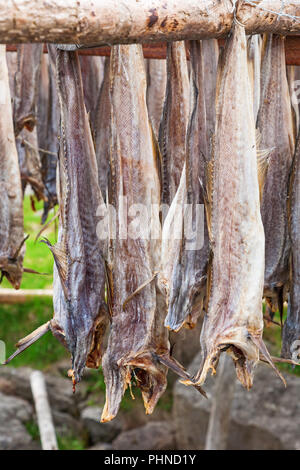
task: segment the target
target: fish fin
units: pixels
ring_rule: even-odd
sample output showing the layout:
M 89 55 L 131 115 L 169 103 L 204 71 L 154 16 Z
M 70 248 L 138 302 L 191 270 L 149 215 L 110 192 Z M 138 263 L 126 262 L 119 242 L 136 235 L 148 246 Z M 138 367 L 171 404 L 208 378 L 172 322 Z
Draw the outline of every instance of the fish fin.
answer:
M 151 278 L 150 278 L 143 283 L 131 294 L 127 297 L 123 303 L 123 310 L 128 302 L 140 292 L 150 283 L 155 279 L 158 274 L 158 271 L 154 273 Z
M 54 259 L 59 275 L 64 293 L 66 299 L 68 299 L 68 295 L 66 283 L 67 279 L 67 268 L 68 270 L 67 261 L 67 257 L 64 249 L 62 244 L 60 243 L 53 245 L 50 242 L 47 238 L 43 237 L 43 239 L 39 241 L 42 242 L 46 244 L 52 252 Z
M 4 364 L 8 364 L 13 359 L 29 347 L 40 338 L 47 332 L 50 330 L 50 326 L 51 320 L 46 323 L 42 325 L 35 330 L 31 333 L 22 339 L 16 344 L 17 350 L 6 360 Z
M 256 132 L 256 147 L 257 159 L 258 181 L 259 185 L 260 201 L 262 200 L 263 191 L 265 179 L 269 162 L 269 160 L 270 154 L 273 149 L 265 149 L 261 150 L 260 148 L 261 140 L 261 134 L 259 129 L 257 127 Z
M 28 273 L 42 275 L 51 275 L 51 273 L 42 273 L 32 269 L 28 268 L 23 268 L 23 272 Z
M 40 236 L 43 232 L 43 231 L 47 229 L 50 224 L 59 216 L 59 211 L 60 213 L 59 209 L 58 209 L 54 216 L 45 224 L 43 226 L 39 232 L 38 233 L 35 239 L 35 243 L 37 241 Z
M 194 384 L 192 379 L 190 375 L 186 372 L 185 368 L 173 357 L 171 357 L 169 353 L 161 355 L 156 354 L 155 357 L 163 364 L 184 380 L 182 383 L 189 383 L 189 384 L 194 386 L 199 393 L 201 393 L 206 399 L 207 397 L 206 392 L 203 390 L 201 386 Z
M 205 205 L 208 231 L 210 242 L 212 246 L 213 240 L 212 219 L 213 199 L 213 195 L 214 173 L 214 164 L 215 142 L 215 133 L 211 137 L 211 159 L 207 162 L 206 167 L 206 201 Z
M 264 342 L 262 338 L 254 335 L 250 333 L 251 338 L 253 342 L 258 348 L 261 354 L 266 360 L 273 369 L 278 376 L 282 381 L 284 383 L 285 387 L 287 386 L 286 382 L 284 378 L 280 372 L 276 367 Z
M 12 257 L 13 260 L 16 260 L 25 242 L 26 242 L 30 235 L 29 234 L 24 237 L 24 238 L 21 242 L 19 246 L 16 251 Z
M 150 128 L 151 128 L 152 142 L 155 158 L 156 165 L 159 178 L 160 186 L 162 189 L 162 173 L 163 163 L 162 156 L 158 142 L 157 138 L 154 131 L 152 122 L 153 121 L 149 120 Z
M 107 305 L 109 314 L 112 319 L 113 313 L 113 306 L 112 302 L 113 296 L 113 283 L 112 270 L 107 261 L 105 259 L 104 263 L 106 280 L 107 292 Z

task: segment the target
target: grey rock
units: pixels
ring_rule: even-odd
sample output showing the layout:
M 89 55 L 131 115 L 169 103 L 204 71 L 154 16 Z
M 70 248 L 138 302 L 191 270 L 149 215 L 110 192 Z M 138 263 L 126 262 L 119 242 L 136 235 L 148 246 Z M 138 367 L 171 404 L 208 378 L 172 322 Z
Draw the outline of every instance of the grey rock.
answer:
M 88 450 L 98 450 L 102 451 L 113 450 L 113 448 L 111 444 L 105 443 L 99 443 L 92 446 L 87 449 Z
M 59 436 L 64 436 L 68 437 L 71 436 L 80 437 L 84 438 L 86 433 L 83 425 L 80 419 L 76 418 L 71 415 L 67 413 L 52 409 L 52 414 L 54 425 L 56 431 Z
M 89 434 L 91 442 L 94 444 L 99 443 L 99 441 L 107 443 L 112 441 L 122 430 L 122 425 L 118 417 L 109 422 L 105 423 L 101 423 L 100 419 L 102 412 L 102 408 L 95 406 L 90 406 L 81 411 L 81 420 L 84 426 L 87 430 Z
M 176 449 L 174 429 L 171 422 L 151 422 L 144 426 L 123 432 L 113 441 L 112 446 L 114 450 L 172 450 Z
M 286 374 L 288 385 L 286 389 L 271 368 L 261 363 L 256 370 L 253 388 L 249 391 L 245 390 L 237 381 L 231 412 L 231 419 L 227 449 L 246 450 L 300 449 L 300 377 Z M 204 448 L 214 384 L 214 378 L 208 377 L 204 387 L 208 396 L 207 401 L 192 387 L 187 387 L 177 382 L 174 388 L 174 398 L 173 415 L 176 432 L 177 449 L 187 450 Z M 195 357 L 189 371 L 194 374 L 198 368 L 201 360 L 200 354 Z
M 86 388 L 85 384 L 78 384 L 75 395 L 73 394 L 71 380 L 66 378 L 45 374 L 45 377 L 49 399 L 51 407 L 60 411 L 72 413 L 75 417 L 77 413 L 77 405 L 86 396 Z M 32 402 L 33 399 L 30 384 L 30 376 L 33 370 L 28 367 L 13 368 L 11 367 L 0 367 L 0 392 L 20 397 Z
M 26 422 L 31 420 L 33 416 L 33 408 L 29 403 L 22 399 L 5 395 L 0 392 L 0 450 L 33 449 L 36 445 L 28 433 L 24 425 Z

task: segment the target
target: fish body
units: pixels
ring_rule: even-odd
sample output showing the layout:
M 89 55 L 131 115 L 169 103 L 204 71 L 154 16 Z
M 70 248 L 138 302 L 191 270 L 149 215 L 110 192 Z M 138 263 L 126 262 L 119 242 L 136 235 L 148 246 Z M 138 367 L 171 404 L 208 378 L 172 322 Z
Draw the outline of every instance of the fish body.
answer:
M 162 203 L 170 206 L 180 182 L 181 175 L 185 160 L 186 154 L 186 135 L 188 123 L 190 106 L 189 104 L 190 94 L 189 80 L 185 45 L 184 41 L 167 43 L 167 79 L 166 92 L 163 113 L 159 131 L 159 144 L 162 155 Z
M 260 35 L 254 35 L 249 37 L 247 41 L 248 55 L 248 60 L 249 72 L 250 80 L 253 92 L 253 110 L 255 123 L 256 123 L 258 112 L 260 105 L 260 94 L 261 88 L 260 84 L 261 64 L 261 39 Z
M 8 73 L 6 59 L 5 45 L 0 45 L 0 69 L 1 91 L 0 114 L 0 204 L 0 265 L 1 275 L 4 275 L 15 288 L 19 288 L 21 282 L 23 270 L 23 260 L 25 252 L 24 241 L 23 204 L 22 190 L 17 151 L 15 141 Z
M 217 70 L 219 54 L 219 48 L 217 39 L 206 39 L 201 41 L 202 47 L 204 78 L 203 84 L 205 100 L 206 119 L 207 137 L 208 135 L 209 150 L 211 146 L 212 137 L 215 131 L 215 112 L 216 90 Z
M 289 204 L 289 228 L 291 244 L 290 273 L 290 288 L 287 318 L 283 327 L 282 342 L 282 356 L 286 358 L 293 358 L 293 353 L 298 351 L 298 357 L 295 358 L 299 360 L 300 342 L 300 235 L 299 231 L 300 223 L 300 140 L 298 136 L 294 159 L 290 179 Z
M 110 250 L 111 254 L 110 262 L 111 280 L 110 292 L 111 328 L 106 352 L 103 359 L 103 369 L 106 386 L 106 403 L 101 417 L 102 422 L 110 421 L 117 413 L 126 388 L 135 379 L 142 392 L 146 412 L 151 414 L 159 398 L 166 388 L 166 378 L 167 368 L 159 362 L 156 355 L 168 353 L 168 341 L 167 332 L 163 324 L 165 314 L 163 297 L 159 293 L 156 287 L 155 273 L 159 265 L 160 245 L 160 222 L 159 217 L 160 185 L 152 132 L 148 116 L 146 102 L 146 78 L 142 46 L 138 45 L 113 46 L 110 59 L 111 71 L 110 87 L 111 101 L 111 141 L 109 203 L 114 207 L 116 215 L 116 236 L 112 238 Z M 125 223 L 130 231 L 134 229 L 134 210 L 145 211 L 140 220 L 142 232 L 121 234 Z
M 49 212 L 57 203 L 57 190 L 56 185 L 57 163 L 59 148 L 59 131 L 60 111 L 56 87 L 55 72 L 55 65 L 50 60 L 48 64 L 48 99 L 47 122 L 46 133 L 43 145 L 39 145 L 41 148 L 40 152 L 41 158 L 42 174 L 43 182 L 45 186 L 45 194 L 48 200 L 44 202 L 44 209 L 42 217 L 42 223 L 45 223 Z
M 187 135 L 187 143 L 186 162 L 183 175 L 177 192 L 167 216 L 163 229 L 162 259 L 167 295 L 168 313 L 164 324 L 170 329 L 177 331 L 183 326 L 194 328 L 198 316 L 202 313 L 203 303 L 206 292 L 206 277 L 209 254 L 209 242 L 204 205 L 205 169 L 209 159 L 209 143 L 206 117 L 205 74 L 202 41 L 190 41 L 191 71 L 193 91 L 193 105 Z M 178 238 L 173 243 L 173 247 L 167 246 L 165 239 L 172 238 L 174 231 L 174 224 L 183 224 Z M 170 223 L 172 217 L 181 219 Z M 189 219 L 185 216 L 188 207 L 189 213 Z
M 49 246 L 55 258 L 54 281 L 54 317 L 51 321 L 51 329 L 54 335 L 66 345 L 72 356 L 73 384 L 79 381 L 86 364 L 94 363 L 94 367 L 99 367 L 102 354 L 102 342 L 107 320 L 104 297 L 105 277 L 105 243 L 100 240 L 97 233 L 97 212 L 103 201 L 97 180 L 97 169 L 96 158 L 87 114 L 85 109 L 79 60 L 76 52 L 59 51 L 53 46 L 49 46 L 50 53 L 55 61 L 61 120 L 61 141 L 59 159 L 59 177 L 60 221 L 57 245 Z
M 104 64 L 104 72 L 95 113 L 96 113 L 95 124 L 95 144 L 98 172 L 98 180 L 101 191 L 105 198 L 106 194 L 108 182 L 110 145 L 110 126 L 111 122 L 110 115 L 111 109 L 109 88 L 110 86 L 110 58 L 106 56 Z
M 17 71 L 15 75 L 15 89 L 14 112 L 14 120 L 15 134 L 18 135 L 24 127 L 30 131 L 32 131 L 36 123 L 37 113 L 37 102 L 39 91 L 39 83 L 43 48 L 43 44 L 20 44 L 17 49 L 18 59 L 17 61 L 18 65 Z
M 92 56 L 84 55 L 80 55 L 79 58 L 80 62 L 83 87 L 85 104 L 92 128 L 94 133 L 96 130 L 96 124 L 95 119 L 97 110 L 96 107 L 103 77 L 103 62 L 101 57 Z
M 264 38 L 262 57 L 261 76 L 261 103 L 257 120 L 257 126 L 261 134 L 261 148 L 270 149 L 267 171 L 263 191 L 261 211 L 265 234 L 265 270 L 264 293 L 270 309 L 274 312 L 279 308 L 281 314 L 288 289 L 289 275 L 289 260 L 290 246 L 288 232 L 287 202 L 288 198 L 288 181 L 294 150 L 294 137 L 291 104 L 286 73 L 284 43 L 284 38 L 270 34 Z
M 259 360 L 259 348 L 262 344 L 263 321 L 261 300 L 263 291 L 264 261 L 264 233 L 260 212 L 259 189 L 257 173 L 256 141 L 253 111 L 253 102 L 248 74 L 246 37 L 244 28 L 240 24 L 235 24 L 231 35 L 227 40 L 219 66 L 218 74 L 216 125 L 214 148 L 212 159 L 208 166 L 208 178 L 207 182 L 210 243 L 212 251 L 208 280 L 208 310 L 205 315 L 200 340 L 202 352 L 202 364 L 193 381 L 200 385 L 204 382 L 209 369 L 215 372 L 221 352 L 225 350 L 230 354 L 234 361 L 238 378 L 245 387 L 251 388 L 254 368 Z
M 35 126 L 31 132 L 24 128 L 16 138 L 16 142 L 18 154 L 21 175 L 23 194 L 27 185 L 29 183 L 38 201 L 39 199 L 47 200 L 44 183 L 42 177 L 42 170 L 38 145 L 37 130 Z
M 167 75 L 166 62 L 165 60 L 155 59 L 146 59 L 147 77 L 147 106 L 150 119 L 156 136 L 158 136 L 159 128 L 161 120 L 163 110 L 166 88 Z

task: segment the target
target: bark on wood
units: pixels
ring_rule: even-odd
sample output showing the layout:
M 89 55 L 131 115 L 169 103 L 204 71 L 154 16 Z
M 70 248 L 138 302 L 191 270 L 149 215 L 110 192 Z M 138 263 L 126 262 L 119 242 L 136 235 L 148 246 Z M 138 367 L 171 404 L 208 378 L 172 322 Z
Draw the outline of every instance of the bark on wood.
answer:
M 42 2 L 38 0 L 7 0 L 0 3 L 0 43 L 48 42 L 72 44 L 101 45 L 124 43 L 175 40 L 220 37 L 225 36 L 230 30 L 233 19 L 233 0 L 186 0 L 182 2 L 174 0 L 79 0 L 49 0 Z M 246 25 L 246 33 L 273 31 L 279 34 L 300 34 L 300 22 L 286 15 L 300 16 L 300 5 L 298 1 L 264 0 L 254 0 L 250 2 L 245 0 L 238 11 L 237 19 Z M 276 12 L 285 14 L 279 17 Z M 270 10 L 276 13 L 270 13 L 265 10 Z
M 236 382 L 235 370 L 232 359 L 228 355 L 223 354 L 220 359 L 220 363 L 216 378 L 216 382 L 213 393 L 212 403 L 206 440 L 205 450 L 226 450 L 228 439 L 231 406 L 233 399 Z
M 30 377 L 30 382 L 36 410 L 41 441 L 43 451 L 44 450 L 58 450 L 58 448 L 55 431 L 52 419 L 51 410 L 49 405 L 45 381 L 42 372 L 38 371 L 33 371 Z

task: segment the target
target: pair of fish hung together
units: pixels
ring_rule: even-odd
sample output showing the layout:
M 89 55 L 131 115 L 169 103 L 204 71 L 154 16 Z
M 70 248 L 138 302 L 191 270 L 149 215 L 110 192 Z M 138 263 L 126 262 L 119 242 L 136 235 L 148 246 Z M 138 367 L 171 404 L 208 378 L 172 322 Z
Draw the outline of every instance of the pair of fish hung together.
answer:
M 217 88 L 216 128 L 211 160 L 203 162 L 207 169 L 207 177 L 203 197 L 205 201 L 211 252 L 208 276 L 207 296 L 208 303 L 201 335 L 202 362 L 198 374 L 186 384 L 203 384 L 209 369 L 215 371 L 221 351 L 227 351 L 234 361 L 238 378 L 247 389 L 252 386 L 254 369 L 259 360 L 260 351 L 272 365 L 271 359 L 262 341 L 263 323 L 261 299 L 263 295 L 264 279 L 264 252 L 265 246 L 264 231 L 260 211 L 260 196 L 259 180 L 262 185 L 266 156 L 265 151 L 257 161 L 257 139 L 255 129 L 253 99 L 253 90 L 250 85 L 245 30 L 239 25 L 235 25 L 231 37 L 227 40 L 223 54 L 219 64 Z
M 92 367 L 99 367 L 102 353 L 102 341 L 108 318 L 107 317 L 104 296 L 105 273 L 104 264 L 104 249 L 96 233 L 97 220 L 96 215 L 97 209 L 103 202 L 98 184 L 96 159 L 88 117 L 85 107 L 79 61 L 77 54 L 57 51 L 55 46 L 49 46 L 49 53 L 55 66 L 61 121 L 61 140 L 59 158 L 59 184 L 60 220 L 58 242 L 53 246 L 48 243 L 55 259 L 54 274 L 54 318 L 18 343 L 18 349 L 13 357 L 30 345 L 50 329 L 54 335 L 68 348 L 72 356 L 72 375 L 74 384 L 79 381 L 86 363 Z

